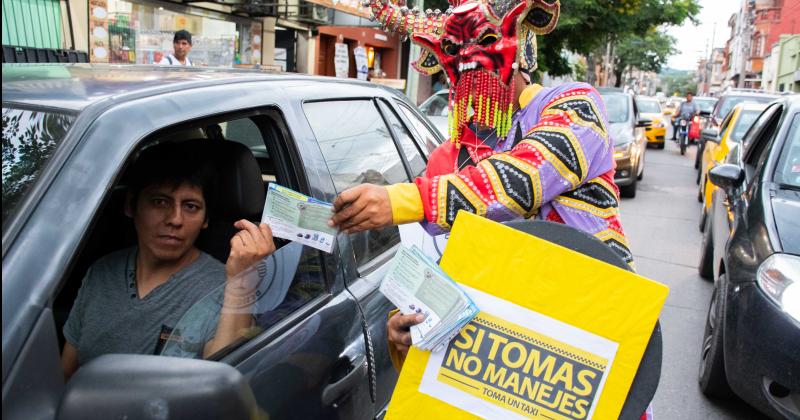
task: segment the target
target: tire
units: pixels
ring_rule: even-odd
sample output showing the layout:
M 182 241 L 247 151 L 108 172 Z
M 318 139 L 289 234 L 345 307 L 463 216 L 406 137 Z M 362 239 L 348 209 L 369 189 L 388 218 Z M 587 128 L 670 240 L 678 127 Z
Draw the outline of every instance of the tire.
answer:
M 705 182 L 702 182 L 698 181 L 698 192 L 697 196 L 698 202 L 703 203 L 704 201 L 704 197 L 705 193 L 704 190 Z M 700 177 L 701 172 L 698 172 L 698 177 Z
M 666 141 L 665 139 L 665 142 L 659 143 L 657 146 L 657 148 L 663 150 L 665 147 Z
M 703 206 L 701 211 L 701 215 L 698 228 L 701 233 L 705 231 L 706 226 L 706 221 L 708 217 L 708 213 L 705 206 Z
M 630 198 L 635 198 L 636 194 L 637 184 L 637 180 L 635 177 L 630 185 L 620 187 L 620 193 L 621 197 Z
M 640 173 L 637 177 L 637 180 L 642 180 L 644 175 L 644 168 L 643 166 Z
M 685 140 L 682 140 L 680 146 L 680 153 L 681 155 L 685 155 L 686 147 Z
M 704 336 L 701 348 L 701 358 L 698 378 L 701 391 L 707 396 L 717 398 L 730 398 L 733 394 L 727 380 L 724 365 L 724 352 L 723 333 L 724 301 L 719 287 L 715 287 L 712 296 L 706 321 Z M 724 284 L 724 273 L 717 285 Z
M 698 168 L 696 177 L 695 181 L 697 185 L 700 185 L 701 176 L 702 172 L 702 168 Z M 699 149 L 698 152 L 699 154 Z
M 701 245 L 700 259 L 698 267 L 698 272 L 701 277 L 708 280 L 713 280 L 713 257 L 714 253 L 713 246 L 713 234 L 711 225 L 712 217 L 706 214 L 704 222 L 703 237 Z
M 698 141 L 698 146 L 697 155 L 696 153 L 694 168 L 700 170 L 700 166 L 702 154 L 704 153 L 705 142 L 700 139 Z

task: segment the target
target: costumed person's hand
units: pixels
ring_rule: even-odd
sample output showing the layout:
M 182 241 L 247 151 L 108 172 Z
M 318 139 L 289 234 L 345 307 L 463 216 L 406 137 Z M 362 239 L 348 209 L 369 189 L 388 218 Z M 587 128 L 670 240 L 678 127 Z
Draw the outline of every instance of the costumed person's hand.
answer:
M 229 280 L 233 278 L 238 274 L 257 263 L 273 253 L 276 249 L 270 227 L 266 224 L 262 223 L 258 226 L 247 220 L 243 219 L 234 223 L 235 228 L 240 229 L 230 240 L 231 250 L 226 265 L 226 273 Z
M 392 210 L 388 192 L 385 187 L 372 184 L 362 184 L 344 191 L 336 198 L 333 204 L 335 213 L 329 223 L 332 226 L 339 227 L 341 231 L 349 234 L 369 230 L 383 228 L 392 224 Z
M 422 314 L 418 314 L 404 315 L 397 311 L 388 321 L 387 324 L 388 342 L 398 351 L 403 359 L 407 353 L 412 343 L 410 331 L 410 327 L 423 322 L 426 317 Z

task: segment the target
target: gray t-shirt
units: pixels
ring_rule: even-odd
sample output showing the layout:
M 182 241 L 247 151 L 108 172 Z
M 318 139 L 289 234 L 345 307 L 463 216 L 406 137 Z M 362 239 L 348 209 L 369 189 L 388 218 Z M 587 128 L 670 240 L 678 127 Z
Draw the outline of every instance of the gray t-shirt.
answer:
M 699 108 L 697 104 L 698 103 L 685 101 L 680 105 L 678 115 L 681 117 L 685 117 L 687 118 L 699 113 Z
M 191 312 L 191 323 L 182 318 L 193 305 L 208 295 L 220 293 L 226 278 L 224 265 L 202 251 L 197 259 L 147 294 L 143 299 L 139 299 L 135 279 L 137 247 L 133 247 L 112 253 L 100 259 L 88 270 L 63 330 L 66 340 L 78 350 L 79 361 L 81 365 L 101 355 L 113 353 L 136 354 L 160 354 L 167 343 L 175 342 L 179 346 L 169 346 L 174 349 L 170 355 L 186 357 L 201 357 L 203 344 L 213 337 L 218 317 L 218 306 L 205 304 L 200 309 L 194 308 Z M 219 301 L 210 297 L 207 301 Z M 176 329 L 179 320 L 181 325 Z

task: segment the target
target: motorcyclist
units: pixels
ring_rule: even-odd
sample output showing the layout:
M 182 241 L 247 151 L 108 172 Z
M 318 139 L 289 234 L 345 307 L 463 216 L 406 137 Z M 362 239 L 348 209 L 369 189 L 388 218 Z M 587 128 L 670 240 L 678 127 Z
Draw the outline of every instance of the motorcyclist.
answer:
M 681 120 L 685 120 L 688 125 L 695 115 L 699 115 L 699 107 L 696 103 L 692 101 L 693 97 L 693 92 L 687 92 L 686 96 L 686 100 L 680 105 L 676 113 L 673 122 L 673 126 L 675 130 L 678 130 L 680 126 L 679 125 Z M 673 130 L 673 139 L 676 139 L 675 132 Z

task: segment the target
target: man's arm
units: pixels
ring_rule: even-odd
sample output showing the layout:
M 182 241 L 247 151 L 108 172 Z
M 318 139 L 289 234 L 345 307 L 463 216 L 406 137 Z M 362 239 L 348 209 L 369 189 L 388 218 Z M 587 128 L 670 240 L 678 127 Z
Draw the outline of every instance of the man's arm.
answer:
M 207 343 L 204 348 L 203 356 L 208 357 L 231 344 L 243 336 L 252 325 L 253 318 L 252 307 L 255 300 L 255 291 L 261 278 L 253 266 L 275 251 L 275 246 L 270 227 L 263 223 L 258 226 L 244 219 L 236 222 L 234 226 L 240 230 L 231 240 L 231 251 L 226 264 L 226 274 L 227 278 L 224 291 L 223 305 L 214 338 Z
M 77 350 L 73 345 L 68 342 L 65 342 L 62 352 L 61 359 L 61 363 L 62 369 L 64 374 L 65 382 L 68 381 L 78 368 L 78 354 Z
M 539 121 L 511 151 L 503 153 L 497 153 L 473 166 L 467 166 L 456 173 L 430 177 L 418 177 L 413 184 L 399 184 L 387 187 L 360 185 L 344 192 L 335 200 L 332 224 L 340 226 L 343 231 L 350 233 L 401 223 L 424 221 L 438 230 L 449 230 L 459 210 L 464 210 L 493 219 L 507 219 L 516 215 L 531 217 L 542 204 L 608 171 L 613 167 L 612 148 L 606 131 L 607 123 L 604 109 L 596 91 L 587 85 L 564 91 L 543 108 Z

